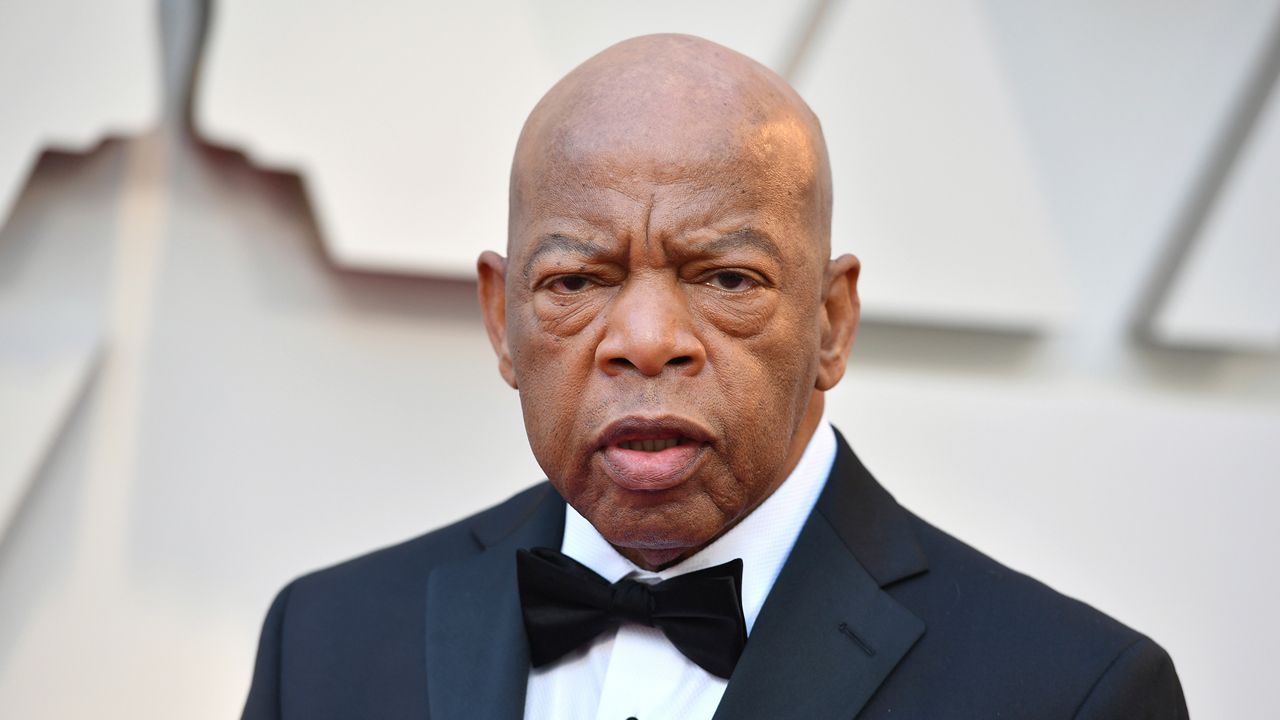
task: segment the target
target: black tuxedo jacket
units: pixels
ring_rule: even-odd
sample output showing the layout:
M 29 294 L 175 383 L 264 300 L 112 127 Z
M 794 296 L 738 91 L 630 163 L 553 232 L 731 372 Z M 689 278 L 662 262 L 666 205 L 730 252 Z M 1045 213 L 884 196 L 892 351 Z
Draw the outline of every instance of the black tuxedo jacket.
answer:
M 831 476 L 764 605 L 715 716 L 716 720 L 747 718 L 931 718 L 1124 718 L 1187 718 L 1182 691 L 1169 656 L 1150 639 L 1028 577 L 1005 568 L 904 510 L 871 476 L 841 438 Z M 529 662 L 516 587 L 515 554 L 518 548 L 561 545 L 565 503 L 545 482 L 469 519 L 407 542 L 298 579 L 282 590 L 268 613 L 244 717 L 249 720 L 519 719 L 522 715 Z

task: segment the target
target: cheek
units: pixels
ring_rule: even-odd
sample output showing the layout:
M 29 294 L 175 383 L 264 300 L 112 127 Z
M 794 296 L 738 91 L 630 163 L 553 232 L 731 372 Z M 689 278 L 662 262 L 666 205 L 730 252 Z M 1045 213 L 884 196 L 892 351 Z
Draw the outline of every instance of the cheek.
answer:
M 735 445 L 730 457 L 748 457 L 755 461 L 780 445 L 779 438 L 785 437 L 797 422 L 814 382 L 817 365 L 802 348 L 791 342 L 768 342 L 757 336 L 761 342 L 744 343 L 736 340 L 709 353 L 709 363 L 718 368 L 713 377 L 724 403 L 722 414 L 726 422 L 735 425 L 730 437 Z
M 599 287 L 575 295 L 559 296 L 549 293 L 536 293 L 530 304 L 532 308 L 532 323 L 536 329 L 535 332 L 562 338 L 569 337 L 582 333 L 605 308 L 613 292 L 613 288 Z
M 780 392 L 787 394 L 778 383 L 809 383 L 816 368 L 819 329 L 815 320 L 817 308 L 783 297 L 778 291 L 764 291 L 748 296 L 727 295 L 723 293 L 707 291 L 694 293 L 691 302 L 695 309 L 709 360 L 726 390 L 741 398 L 753 397 L 762 403 Z
M 767 333 L 780 303 L 776 291 L 758 290 L 749 294 L 733 295 L 694 284 L 689 290 L 689 302 L 695 316 L 699 318 L 704 326 L 734 338 L 747 340 Z
M 523 395 L 537 395 L 549 400 L 562 396 L 570 388 L 586 379 L 583 373 L 590 370 L 594 358 L 593 343 L 596 330 L 592 325 L 607 304 L 607 291 L 600 289 L 568 297 L 537 293 L 521 306 L 517 331 L 510 336 L 513 365 Z
M 571 466 L 582 441 L 582 428 L 590 423 L 592 410 L 581 405 L 581 392 L 594 365 L 591 333 L 586 331 L 594 312 L 586 305 L 552 308 L 550 313 L 539 312 L 536 301 L 527 304 L 521 318 L 520 331 L 508 336 L 527 434 L 536 459 L 550 478 L 578 474 Z
M 745 312 L 732 322 L 722 322 L 707 341 L 708 364 L 715 369 L 714 378 L 723 406 L 720 414 L 724 423 L 733 429 L 727 435 L 726 454 L 738 487 L 722 491 L 751 494 L 759 485 L 771 483 L 789 455 L 789 443 L 785 441 L 800 423 L 816 380 L 818 331 L 813 312 L 804 308 L 780 305 L 759 314 Z M 757 322 L 761 316 L 764 322 L 748 326 L 747 319 Z

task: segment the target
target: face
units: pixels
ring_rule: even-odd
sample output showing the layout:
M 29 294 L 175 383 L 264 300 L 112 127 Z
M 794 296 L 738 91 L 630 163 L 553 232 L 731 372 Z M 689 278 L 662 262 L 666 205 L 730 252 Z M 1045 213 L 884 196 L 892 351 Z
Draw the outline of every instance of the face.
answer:
M 840 379 L 857 317 L 856 260 L 848 256 L 829 263 L 823 252 L 814 202 L 815 153 L 799 125 L 784 119 L 726 138 L 693 137 L 682 143 L 669 136 L 651 145 L 622 137 L 586 138 L 527 159 L 514 182 L 519 208 L 513 210 L 509 259 L 486 253 L 480 260 L 481 298 L 504 376 L 519 392 L 533 453 L 559 493 L 623 553 L 649 568 L 668 564 L 706 545 L 752 510 L 780 484 L 798 460 L 821 414 L 821 392 Z

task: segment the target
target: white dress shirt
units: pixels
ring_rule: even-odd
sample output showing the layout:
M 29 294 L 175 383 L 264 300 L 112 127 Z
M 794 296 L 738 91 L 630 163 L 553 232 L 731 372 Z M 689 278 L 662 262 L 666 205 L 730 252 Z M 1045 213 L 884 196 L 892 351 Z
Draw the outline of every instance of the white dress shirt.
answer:
M 629 623 L 549 666 L 531 670 L 528 681 L 524 717 L 528 720 L 665 720 L 710 720 L 729 682 L 710 674 L 678 652 L 659 629 Z M 835 433 L 824 415 L 795 469 L 779 488 L 741 522 L 697 554 L 656 573 L 639 568 L 616 551 L 577 511 L 567 505 L 562 551 L 611 582 L 626 578 L 652 583 L 740 558 L 744 561 L 741 592 L 748 637 L 763 604 L 823 488 L 834 461 L 836 446 Z

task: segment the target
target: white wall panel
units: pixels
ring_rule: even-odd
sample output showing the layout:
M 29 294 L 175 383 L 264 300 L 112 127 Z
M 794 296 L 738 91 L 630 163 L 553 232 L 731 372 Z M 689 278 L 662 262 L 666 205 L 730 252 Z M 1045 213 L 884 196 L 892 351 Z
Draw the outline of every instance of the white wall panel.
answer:
M 1078 368 L 1098 372 L 1120 370 L 1133 361 L 1132 354 L 1118 351 L 1132 340 L 1134 318 L 1179 233 L 1236 112 L 1280 19 L 1278 0 L 1145 0 L 1032 3 L 984 0 L 982 4 L 1000 67 L 1009 80 L 1009 92 L 1026 126 L 1041 188 L 1062 241 L 1063 273 L 1073 285 L 1073 321 L 1059 341 Z M 1131 371 L 1150 371 L 1145 360 Z
M 3 440 L 0 453 L 0 542 L 41 463 L 56 441 L 93 369 L 96 348 L 92 338 L 62 338 L 54 342 L 48 337 L 36 338 L 16 325 L 13 318 L 0 318 L 0 387 L 0 436 Z
M 113 256 L 120 188 L 123 184 L 121 143 L 112 143 L 89 155 L 47 155 L 21 194 L 22 198 L 0 232 L 0 549 L 8 523 L 15 517 L 48 452 L 54 448 L 84 385 L 90 380 L 102 340 L 106 335 L 103 309 Z
M 723 43 L 775 66 L 787 57 L 791 32 L 799 29 L 801 4 L 754 1 L 607 3 L 579 0 L 443 3 L 385 2 L 357 8 L 346 2 L 261 2 L 230 0 L 218 4 L 196 107 L 199 131 L 212 142 L 247 149 L 257 162 L 304 173 L 329 250 L 338 263 L 346 267 L 473 278 L 475 259 L 482 250 L 506 247 L 507 182 L 511 157 L 523 120 L 544 91 L 580 61 L 618 41 L 639 34 L 664 31 L 692 32 Z
M 154 0 L 41 0 L 37 2 L 5 2 L 0 7 L 0 225 L 8 216 L 10 208 L 41 150 L 48 148 L 86 150 L 109 134 L 134 134 L 149 128 L 157 119 L 159 108 L 159 52 Z
M 1056 239 L 1046 209 L 1032 156 L 1001 68 L 991 48 L 981 6 L 973 2 L 923 3 L 874 1 L 838 3 L 817 38 L 799 86 L 824 124 L 833 166 L 835 194 L 833 249 L 857 253 L 864 263 L 863 300 L 867 317 L 1015 329 L 1042 329 L 1063 320 L 1069 301 Z
M 1222 189 L 1199 235 L 1181 262 L 1162 303 L 1152 319 L 1152 331 L 1156 340 L 1174 345 L 1250 349 L 1280 349 L 1280 87 L 1273 87 L 1268 100 Z

